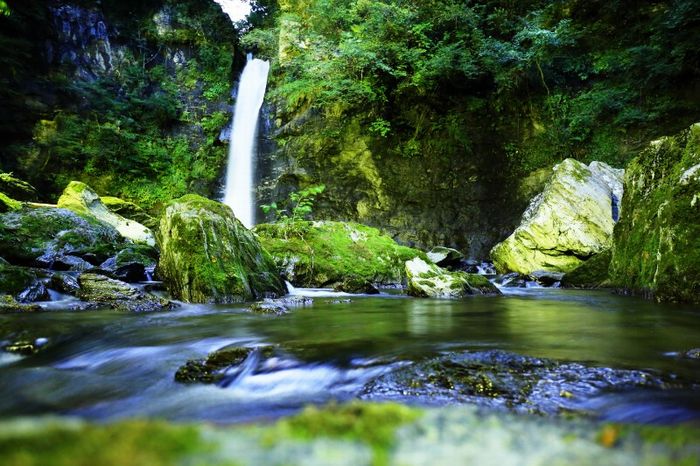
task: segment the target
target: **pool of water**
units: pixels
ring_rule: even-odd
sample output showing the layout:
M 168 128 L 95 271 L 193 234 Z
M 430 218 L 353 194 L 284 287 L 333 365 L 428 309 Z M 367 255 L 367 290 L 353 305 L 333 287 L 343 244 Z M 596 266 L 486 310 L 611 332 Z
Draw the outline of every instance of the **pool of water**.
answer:
M 47 414 L 65 414 L 100 420 L 128 417 L 150 417 L 177 420 L 205 420 L 227 423 L 279 417 L 294 412 L 306 404 L 358 398 L 387 399 L 414 404 L 474 403 L 497 409 L 513 409 L 513 403 L 547 414 L 575 411 L 597 418 L 625 421 L 674 423 L 700 420 L 700 361 L 681 356 L 687 349 L 700 347 L 700 309 L 692 306 L 666 305 L 600 292 L 547 289 L 521 289 L 500 297 L 476 297 L 460 300 L 415 299 L 389 293 L 379 296 L 335 296 L 313 292 L 313 304 L 279 317 L 248 313 L 245 305 L 183 305 L 172 313 L 124 314 L 108 310 L 79 312 L 56 309 L 37 314 L 0 315 L 0 341 L 47 339 L 40 352 L 22 357 L 0 352 L 0 416 Z M 174 381 L 175 371 L 189 359 L 200 358 L 226 345 L 257 346 L 274 345 L 275 355 L 263 358 L 256 352 L 221 385 L 183 384 Z M 462 375 L 481 371 L 505 384 L 519 372 L 533 373 L 517 387 L 538 393 L 538 399 L 504 398 L 492 390 L 483 395 L 462 390 L 428 372 L 441 365 L 458 365 Z M 429 380 L 416 389 L 416 377 Z M 400 385 L 411 377 L 408 387 Z

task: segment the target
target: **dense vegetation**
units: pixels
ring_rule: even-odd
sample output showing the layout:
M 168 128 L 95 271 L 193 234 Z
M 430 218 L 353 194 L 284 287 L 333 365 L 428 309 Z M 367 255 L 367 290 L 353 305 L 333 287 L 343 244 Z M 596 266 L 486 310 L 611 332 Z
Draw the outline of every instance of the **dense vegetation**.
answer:
M 36 185 L 44 198 L 51 199 L 72 179 L 83 179 L 100 191 L 136 199 L 148 206 L 194 191 L 210 194 L 225 161 L 225 147 L 217 141 L 220 130 L 229 119 L 228 106 L 236 33 L 228 19 L 214 2 L 188 1 L 102 2 L 98 18 L 103 14 L 108 37 L 62 37 L 60 32 L 66 20 L 76 35 L 91 19 L 80 18 L 78 22 L 46 7 L 45 2 L 9 2 L 11 15 L 2 18 L 1 44 L 3 48 L 0 98 L 8 112 L 3 112 L 0 134 L 4 142 L 0 153 L 3 169 L 12 171 Z M 70 2 L 87 8 L 94 7 L 94 2 Z M 107 58 L 99 56 L 100 47 L 108 47 Z M 160 14 L 160 25 L 153 17 Z M 99 59 L 108 62 L 101 68 Z
M 483 131 L 496 127 L 497 141 L 515 164 L 529 170 L 569 156 L 584 160 L 605 160 L 622 166 L 631 151 L 651 135 L 679 129 L 698 117 L 700 62 L 700 3 L 691 0 L 646 2 L 610 1 L 430 1 L 309 0 L 301 2 L 281 2 L 274 29 L 256 29 L 244 39 L 271 57 L 279 57 L 277 95 L 288 113 L 298 114 L 309 108 L 323 112 L 325 117 L 343 119 L 360 113 L 364 130 L 384 139 L 391 152 L 407 157 L 430 156 L 441 149 L 431 143 L 435 135 L 443 136 L 455 150 L 455 156 L 466 156 L 475 145 L 469 136 L 475 124 Z

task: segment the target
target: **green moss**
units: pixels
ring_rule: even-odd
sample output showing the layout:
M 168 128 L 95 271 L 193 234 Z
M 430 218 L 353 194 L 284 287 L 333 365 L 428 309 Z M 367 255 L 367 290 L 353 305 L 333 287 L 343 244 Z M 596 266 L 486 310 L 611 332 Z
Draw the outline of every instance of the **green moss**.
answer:
M 73 425 L 57 422 L 54 426 L 51 421 L 34 421 L 34 425 L 18 424 L 16 429 L 7 426 L 0 435 L 0 455 L 3 459 L 3 464 L 21 466 L 41 466 L 45 465 L 64 466 L 120 466 L 125 464 L 144 466 L 168 466 L 186 461 L 188 457 L 205 454 L 212 448 L 195 426 L 181 426 L 151 421 L 131 421 L 99 426 L 77 423 Z
M 622 218 L 615 228 L 614 243 L 610 272 L 613 285 L 635 293 L 654 295 L 658 300 L 667 301 L 700 302 L 700 244 L 696 241 L 700 236 L 700 178 L 694 170 L 700 163 L 700 125 L 696 125 L 672 137 L 666 137 L 654 142 L 629 164 L 625 177 L 625 193 L 622 204 Z
M 219 350 L 212 353 L 205 359 L 197 359 L 188 361 L 175 372 L 175 380 L 182 383 L 215 383 L 222 379 L 224 375 L 222 371 L 230 367 L 240 365 L 250 354 L 254 348 L 242 347 L 233 347 Z
M 269 254 L 261 247 L 254 235 L 237 220 L 228 206 L 196 195 L 187 195 L 170 203 L 160 224 L 159 238 L 161 249 L 158 269 L 172 295 L 189 302 L 237 302 L 254 299 L 267 293 L 284 294 L 286 289 Z
M 280 421 L 277 427 L 267 434 L 269 441 L 274 441 L 281 435 L 310 440 L 320 437 L 333 437 L 364 442 L 371 446 L 374 452 L 373 465 L 388 465 L 390 449 L 395 439 L 396 430 L 403 425 L 413 422 L 422 415 L 422 411 L 402 405 L 390 403 L 382 404 L 370 404 L 358 402 L 353 402 L 348 404 L 338 405 L 330 405 L 320 408 L 312 406 L 307 408 L 296 416 Z
M 565 274 L 560 284 L 565 287 L 586 288 L 597 288 L 605 285 L 609 278 L 609 268 L 612 256 L 612 251 L 608 249 L 588 259 L 581 265 L 572 271 Z
M 4 199 L 6 197 L 23 201 L 34 201 L 37 197 L 36 189 L 28 183 L 17 178 L 8 173 L 0 173 L 0 193 L 5 195 L 0 199 Z
M 11 211 L 19 210 L 22 206 L 21 202 L 12 199 L 3 193 L 0 193 L 0 213 Z
M 254 231 L 259 237 L 262 244 L 271 254 L 280 268 L 286 269 L 288 279 L 296 286 L 309 286 L 314 287 L 330 285 L 351 277 L 366 282 L 383 284 L 400 283 L 404 275 L 403 268 L 405 261 L 418 257 L 425 257 L 424 253 L 414 249 L 398 245 L 393 239 L 374 228 L 355 223 L 333 222 L 308 222 L 300 221 L 294 223 L 292 230 L 299 234 L 287 235 L 288 228 L 275 224 L 263 224 L 256 226 Z
M 12 295 L 16 295 L 20 293 L 35 281 L 36 281 L 38 276 L 36 271 L 27 268 L 12 266 L 6 263 L 0 263 L 0 293 Z

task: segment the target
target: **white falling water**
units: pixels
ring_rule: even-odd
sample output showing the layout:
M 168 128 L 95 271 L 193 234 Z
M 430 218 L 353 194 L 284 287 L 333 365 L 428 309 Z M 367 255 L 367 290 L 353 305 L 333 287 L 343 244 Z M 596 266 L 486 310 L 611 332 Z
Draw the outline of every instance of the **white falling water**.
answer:
M 269 62 L 253 58 L 249 53 L 247 63 L 241 76 L 234 113 L 233 124 L 230 139 L 229 155 L 225 186 L 224 203 L 231 207 L 236 217 L 248 228 L 253 227 L 255 220 L 255 210 L 253 191 L 253 186 L 255 163 L 255 146 L 259 113 L 264 99 L 269 69 Z

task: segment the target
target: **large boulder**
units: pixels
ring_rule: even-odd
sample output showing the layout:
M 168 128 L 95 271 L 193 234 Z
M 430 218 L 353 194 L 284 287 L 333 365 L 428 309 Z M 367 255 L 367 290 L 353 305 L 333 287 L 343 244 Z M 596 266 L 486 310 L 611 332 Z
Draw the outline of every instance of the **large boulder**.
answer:
M 176 298 L 189 302 L 206 302 L 227 303 L 251 300 L 269 295 L 281 295 L 286 293 L 286 288 L 271 257 L 262 247 L 253 233 L 246 229 L 236 218 L 229 206 L 195 195 L 187 195 L 168 204 L 159 227 L 161 253 L 158 265 L 158 271 L 172 295 Z
M 124 240 L 115 229 L 109 226 L 89 221 L 66 209 L 47 207 L 25 207 L 21 210 L 0 214 L 0 255 L 12 263 L 29 265 L 38 264 L 50 267 L 56 262 L 68 255 L 82 257 L 88 254 L 104 261 L 124 246 Z
M 695 124 L 689 129 L 670 137 L 665 137 L 653 142 L 635 159 L 629 163 L 624 182 L 625 192 L 622 208 L 623 216 L 615 229 L 614 244 L 610 269 L 613 285 L 635 293 L 654 295 L 660 301 L 671 301 L 700 302 L 700 124 Z
M 400 284 L 404 277 L 404 262 L 418 256 L 425 257 L 422 252 L 398 244 L 390 237 L 373 228 L 361 224 L 330 221 L 299 221 L 294 223 L 262 224 L 254 227 L 264 247 L 269 251 L 287 278 L 294 286 L 309 287 L 328 286 L 351 279 L 358 281 L 377 284 Z
M 527 275 L 539 270 L 551 272 L 568 272 L 576 268 L 588 258 L 611 247 L 613 229 L 619 213 L 619 203 L 622 196 L 622 178 L 625 170 L 612 168 L 600 162 L 594 162 L 587 166 L 573 159 L 566 159 L 555 167 L 551 178 L 542 193 L 535 197 L 524 214 L 521 223 L 512 235 L 492 249 L 491 257 L 499 272 L 511 271 Z
M 99 222 L 109 225 L 116 229 L 123 237 L 136 243 L 144 244 L 155 247 L 156 241 L 152 231 L 143 225 L 133 220 L 127 219 L 109 210 L 96 193 L 85 184 L 77 181 L 72 181 L 65 189 L 57 204 L 59 208 L 64 208 L 72 211 L 81 216 L 85 217 L 89 220 L 94 219 Z
M 408 286 L 407 290 L 409 295 L 420 297 L 447 298 L 457 298 L 476 294 L 497 295 L 501 292 L 487 279 L 480 275 L 448 271 L 417 257 L 405 263 Z

